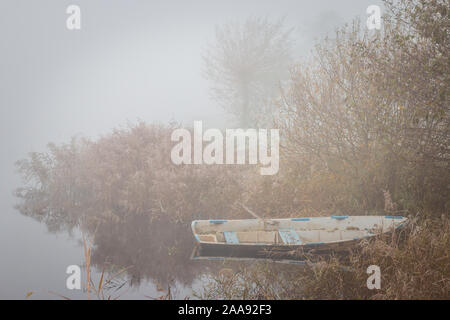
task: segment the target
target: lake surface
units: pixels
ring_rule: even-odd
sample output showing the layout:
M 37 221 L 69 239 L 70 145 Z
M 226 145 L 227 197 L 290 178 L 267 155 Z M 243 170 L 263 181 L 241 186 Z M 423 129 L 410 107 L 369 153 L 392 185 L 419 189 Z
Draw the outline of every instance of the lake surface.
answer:
M 139 229 L 139 221 L 131 221 L 125 225 L 127 229 L 111 230 L 103 229 L 94 238 L 89 237 L 92 244 L 91 269 L 93 282 L 98 283 L 102 271 L 116 271 L 127 266 L 128 270 L 115 279 L 115 285 L 105 293 L 121 299 L 144 299 L 157 298 L 167 294 L 169 285 L 172 298 L 194 298 L 194 291 L 200 293 L 204 281 L 204 274 L 217 271 L 221 263 L 194 261 L 190 260 L 190 254 L 195 244 L 189 226 L 173 231 L 168 225 L 155 227 L 153 235 Z M 56 233 L 49 232 L 46 224 L 21 214 L 14 206 L 20 201 L 13 195 L 13 191 L 20 183 L 19 177 L 14 173 L 14 166 L 10 163 L 3 167 L 5 175 L 1 186 L 0 243 L 0 299 L 24 299 L 29 291 L 34 293 L 28 298 L 62 299 L 61 295 L 74 299 L 87 299 L 87 294 L 81 290 L 67 290 L 66 285 L 66 270 L 69 265 L 79 265 L 83 271 L 82 282 L 87 278 L 84 270 L 85 260 L 81 233 L 77 228 L 70 233 L 63 230 Z M 181 245 L 174 246 L 174 242 Z
M 85 264 L 80 232 L 76 231 L 71 235 L 63 232 L 56 234 L 49 233 L 46 226 L 28 217 L 24 217 L 17 211 L 3 203 L 0 219 L 0 254 L 1 258 L 0 287 L 0 299 L 25 299 L 27 292 L 33 292 L 31 298 L 62 299 L 57 294 L 75 299 L 87 299 L 86 292 L 66 289 L 66 268 L 70 265 L 79 265 L 82 269 L 82 282 L 87 278 L 83 267 Z M 106 292 L 113 297 L 120 297 L 120 299 L 144 299 L 157 298 L 166 294 L 170 284 L 172 298 L 193 298 L 193 290 L 200 293 L 203 284 L 202 274 L 211 270 L 204 262 L 189 260 L 189 251 L 187 255 L 181 255 L 187 259 L 175 260 L 170 264 L 170 253 L 168 249 L 163 247 L 157 252 L 153 251 L 145 252 L 146 243 L 141 246 L 133 244 L 134 248 L 130 251 L 112 247 L 107 248 L 93 249 L 92 261 L 97 265 L 91 269 L 93 282 L 97 284 L 101 276 L 102 266 L 98 261 L 111 259 L 112 260 L 126 261 L 135 254 L 139 253 L 141 258 L 133 262 L 141 261 L 142 265 L 132 266 L 126 265 L 117 267 L 130 267 L 129 272 L 125 272 L 116 279 L 117 287 L 122 286 L 119 290 L 112 288 Z M 106 262 L 104 266 L 107 271 L 110 265 Z M 216 269 L 211 265 L 211 269 Z

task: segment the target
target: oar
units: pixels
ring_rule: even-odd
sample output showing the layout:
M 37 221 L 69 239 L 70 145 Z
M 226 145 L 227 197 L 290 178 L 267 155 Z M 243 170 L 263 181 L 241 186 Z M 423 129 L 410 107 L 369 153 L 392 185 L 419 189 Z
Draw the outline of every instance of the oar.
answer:
M 263 222 L 267 222 L 268 224 L 272 224 L 272 225 L 276 224 L 276 222 L 267 220 L 263 218 L 262 218 L 258 215 L 243 204 L 239 202 L 239 203 L 242 207 L 244 209 L 253 216 L 258 219 L 262 220 Z

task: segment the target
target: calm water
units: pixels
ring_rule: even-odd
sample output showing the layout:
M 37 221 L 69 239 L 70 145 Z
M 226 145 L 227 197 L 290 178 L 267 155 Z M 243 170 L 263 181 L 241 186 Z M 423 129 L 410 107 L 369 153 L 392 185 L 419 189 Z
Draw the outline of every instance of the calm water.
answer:
M 65 271 L 67 266 L 75 264 L 83 267 L 84 263 L 83 247 L 80 241 L 81 235 L 79 231 L 75 231 L 72 236 L 64 232 L 56 234 L 49 233 L 46 226 L 28 217 L 24 217 L 14 209 L 3 206 L 0 218 L 0 254 L 1 258 L 0 287 L 0 299 L 23 299 L 29 291 L 34 292 L 31 298 L 62 299 L 52 292 L 72 298 L 87 298 L 87 293 L 75 290 L 68 290 L 65 286 L 67 275 Z M 190 261 L 189 256 L 191 251 L 180 253 L 176 256 L 171 252 L 178 249 L 163 246 L 160 241 L 154 241 L 151 236 L 141 242 L 137 238 L 135 243 L 129 243 L 130 247 L 115 247 L 116 243 L 99 243 L 93 247 L 92 260 L 94 267 L 92 277 L 95 283 L 99 282 L 101 270 L 110 270 L 112 264 L 118 267 L 129 267 L 128 271 L 116 278 L 115 287 L 106 292 L 114 297 L 118 296 L 122 299 L 147 299 L 151 297 L 159 297 L 165 294 L 170 284 L 172 296 L 179 298 L 193 297 L 193 289 L 201 293 L 202 283 L 202 274 L 216 269 L 219 265 L 210 265 L 197 261 Z M 189 245 L 183 246 L 183 250 L 194 245 L 190 240 Z M 157 243 L 159 248 L 152 247 L 152 243 Z M 86 273 L 83 271 L 83 281 Z M 116 236 L 111 234 L 112 239 Z
M 91 236 L 92 246 L 92 279 L 97 284 L 102 270 L 111 271 L 125 267 L 129 268 L 116 279 L 114 286 L 106 293 L 121 299 L 146 299 L 159 297 L 167 293 L 168 286 L 170 286 L 173 297 L 182 299 L 188 297 L 193 298 L 193 290 L 200 293 L 204 280 L 204 274 L 211 272 L 216 273 L 221 263 L 193 261 L 189 259 L 194 243 L 189 226 L 175 225 L 165 222 L 149 227 L 142 228 L 143 222 L 138 219 L 131 219 L 121 226 L 106 223 L 96 231 L 95 238 Z M 29 298 L 62 299 L 54 293 L 76 299 L 85 299 L 88 295 L 82 291 L 66 289 L 66 268 L 70 265 L 84 266 L 84 258 L 81 232 L 78 230 L 50 233 L 45 222 L 38 222 L 35 218 L 22 215 L 14 206 L 19 200 L 13 196 L 12 191 L 20 182 L 17 175 L 13 174 L 13 166 L 11 162 L 6 168 L 1 190 L 0 239 L 0 299 L 23 299 L 29 291 L 34 293 Z M 85 280 L 84 272 L 81 281 Z

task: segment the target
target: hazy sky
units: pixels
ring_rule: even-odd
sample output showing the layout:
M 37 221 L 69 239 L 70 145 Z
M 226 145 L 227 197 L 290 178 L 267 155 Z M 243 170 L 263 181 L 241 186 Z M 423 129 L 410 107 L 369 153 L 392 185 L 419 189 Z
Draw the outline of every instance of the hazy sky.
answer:
M 380 0 L 304 0 L 248 0 L 177 0 L 152 1 L 148 0 L 0 0 L 0 179 L 0 252 L 5 270 L 15 270 L 19 259 L 32 259 L 48 240 L 38 249 L 42 227 L 23 227 L 24 219 L 11 209 L 12 198 L 11 192 L 17 183 L 13 162 L 30 151 L 42 151 L 48 141 L 62 142 L 77 134 L 92 137 L 109 132 L 111 128 L 141 119 L 148 122 L 156 121 L 167 122 L 172 119 L 190 124 L 194 120 L 202 120 L 211 126 L 223 124 L 224 114 L 208 96 L 208 82 L 202 78 L 202 54 L 208 42 L 214 39 L 214 27 L 227 22 L 242 21 L 251 16 L 285 17 L 287 26 L 296 28 L 294 33 L 299 55 L 303 55 L 311 49 L 314 38 L 319 37 L 357 16 L 366 17 L 366 8 L 372 4 L 380 4 Z M 82 29 L 78 31 L 66 30 L 66 9 L 71 3 L 81 6 Z M 7 248 L 5 244 L 11 237 L 15 237 L 14 247 Z
M 213 124 L 222 119 L 221 112 L 208 97 L 208 83 L 202 78 L 202 53 L 208 41 L 213 39 L 215 25 L 233 21 L 241 21 L 250 16 L 286 17 L 286 24 L 296 28 L 295 37 L 298 45 L 303 52 L 310 50 L 312 39 L 359 15 L 364 16 L 367 5 L 379 3 L 373 0 L 308 1 L 292 0 L 213 1 L 90 0 L 42 0 L 38 1 L 2 0 L 0 4 L 0 119 L 2 142 L 14 149 L 40 148 L 48 140 L 65 140 L 76 134 L 93 135 L 106 132 L 112 127 L 125 124 L 127 120 L 134 121 L 138 118 L 149 121 L 187 120 L 202 119 Z M 82 31 L 67 31 L 65 22 L 67 17 L 65 10 L 70 3 L 81 6 Z

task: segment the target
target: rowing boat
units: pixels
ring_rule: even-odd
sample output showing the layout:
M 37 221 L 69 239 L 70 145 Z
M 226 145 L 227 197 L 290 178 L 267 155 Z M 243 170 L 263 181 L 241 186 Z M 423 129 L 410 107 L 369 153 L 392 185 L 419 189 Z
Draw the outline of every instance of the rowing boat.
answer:
M 194 236 L 199 246 L 200 254 L 207 256 L 239 257 L 246 256 L 265 257 L 276 254 L 298 251 L 307 252 L 312 251 L 322 253 L 347 249 L 363 239 L 390 233 L 406 224 L 407 218 L 400 216 L 331 216 L 329 217 L 307 217 L 283 219 L 255 219 L 233 220 L 194 220 L 191 225 Z

